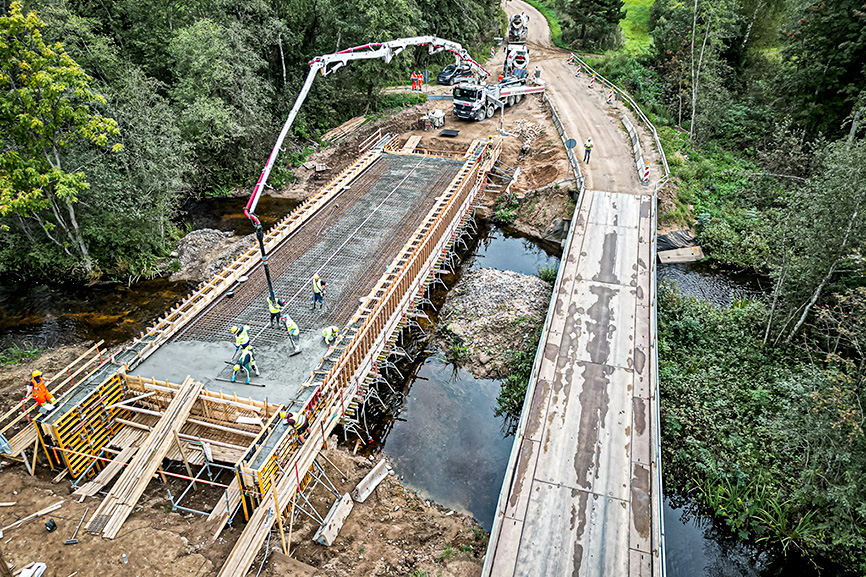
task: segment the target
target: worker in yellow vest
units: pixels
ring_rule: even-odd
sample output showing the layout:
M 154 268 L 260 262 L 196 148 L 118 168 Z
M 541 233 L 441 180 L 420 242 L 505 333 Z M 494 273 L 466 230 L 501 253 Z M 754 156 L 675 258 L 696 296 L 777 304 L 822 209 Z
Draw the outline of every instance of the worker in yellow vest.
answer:
M 318 273 L 316 273 L 313 278 L 313 286 L 312 284 L 313 294 L 312 299 L 313 305 L 313 309 L 315 309 L 318 302 L 320 308 L 322 308 L 324 303 L 325 290 L 328 284 L 321 279 Z
M 267 300 L 270 316 L 270 327 L 274 329 L 275 321 L 279 327 L 280 315 L 283 306 L 285 306 L 285 301 L 281 299 L 276 299 L 276 301 L 269 296 Z
M 336 326 L 330 326 L 323 329 L 322 334 L 324 340 L 326 344 L 330 347 L 335 340 L 339 333 L 339 328 Z

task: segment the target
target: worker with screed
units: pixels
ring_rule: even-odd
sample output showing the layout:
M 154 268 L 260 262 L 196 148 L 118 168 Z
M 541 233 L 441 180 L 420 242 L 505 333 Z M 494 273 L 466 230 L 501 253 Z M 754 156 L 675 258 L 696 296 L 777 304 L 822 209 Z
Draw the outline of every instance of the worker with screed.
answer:
M 329 285 L 321 279 L 318 273 L 316 273 L 313 278 L 312 291 L 313 289 L 312 301 L 313 305 L 312 307 L 314 311 L 318 302 L 320 308 L 322 308 L 324 303 L 325 288 Z
M 230 332 L 235 336 L 235 342 L 236 348 L 231 361 L 235 361 L 238 356 L 239 352 L 250 344 L 250 340 L 249 333 L 250 327 L 246 325 L 240 326 L 231 326 Z
M 295 322 L 289 315 L 287 311 L 287 307 L 284 306 L 280 314 L 280 325 L 284 327 L 295 352 L 300 352 L 300 333 L 298 325 Z
M 243 369 L 246 375 L 246 384 L 250 384 L 251 378 L 250 367 L 253 370 L 256 376 L 261 376 L 256 364 L 252 346 L 251 344 L 248 344 L 241 349 L 240 356 L 234 366 L 231 378 L 231 382 L 235 382 L 238 372 Z

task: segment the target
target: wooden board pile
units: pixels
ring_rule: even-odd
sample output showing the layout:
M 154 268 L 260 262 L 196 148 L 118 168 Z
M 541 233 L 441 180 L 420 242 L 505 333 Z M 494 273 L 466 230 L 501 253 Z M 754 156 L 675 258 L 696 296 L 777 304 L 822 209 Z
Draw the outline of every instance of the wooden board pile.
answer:
M 113 539 L 117 534 L 171 447 L 176 441 L 177 430 L 184 424 L 203 386 L 188 376 L 180 389 L 133 458 L 91 519 L 87 531 L 91 533 L 102 533 L 105 538 Z
M 336 143 L 352 133 L 359 127 L 366 122 L 366 118 L 363 116 L 353 118 L 328 132 L 320 138 L 324 142 L 328 142 L 328 141 Z

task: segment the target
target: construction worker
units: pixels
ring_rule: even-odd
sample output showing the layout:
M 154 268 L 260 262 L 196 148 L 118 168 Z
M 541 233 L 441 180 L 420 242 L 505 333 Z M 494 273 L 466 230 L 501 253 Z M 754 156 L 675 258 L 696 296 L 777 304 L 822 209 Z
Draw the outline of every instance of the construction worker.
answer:
M 488 141 L 487 146 L 484 153 L 485 154 L 485 158 L 490 158 L 491 154 L 492 154 L 493 144 L 492 135 L 488 135 Z
M 232 326 L 230 330 L 233 335 L 235 335 L 235 340 L 236 348 L 233 356 L 233 360 L 235 359 L 242 348 L 249 346 L 250 342 L 249 331 L 249 326 L 243 325 L 245 326 Z
M 281 414 L 285 419 L 286 424 L 293 427 L 300 440 L 302 434 L 306 431 L 308 424 L 307 419 L 303 411 L 289 412 L 288 414 L 282 413 Z
M 313 294 L 312 298 L 313 306 L 315 310 L 317 302 L 322 309 L 324 302 L 325 289 L 329 284 L 323 281 L 322 281 L 317 272 L 313 278 Z
M 593 147 L 592 139 L 588 138 L 584 145 L 585 150 L 584 161 L 585 162 L 589 164 L 591 151 Z
M 418 83 L 417 87 L 418 91 L 422 91 L 423 87 L 424 77 L 424 75 L 422 71 L 418 71 Z
M 231 382 L 235 382 L 236 380 L 237 373 L 243 368 L 246 374 L 246 384 L 250 384 L 251 377 L 250 368 L 252 368 L 256 376 L 261 376 L 255 361 L 252 345 L 249 344 L 241 349 L 240 356 L 233 368 L 233 372 L 231 378 Z
M 299 344 L 299 327 L 288 314 L 284 312 L 281 316 L 280 323 L 285 327 L 287 336 L 288 336 L 293 346 L 294 350 L 300 351 Z
M 540 77 L 540 70 L 538 66 L 536 65 L 534 69 L 534 76 L 537 81 Z
M 411 87 L 412 91 L 417 89 L 417 75 L 415 71 L 411 71 L 413 72 L 410 75 L 411 83 Z
M 41 371 L 35 369 L 32 373 L 32 377 L 29 383 L 27 391 L 27 396 L 32 396 L 40 407 L 40 411 L 47 412 L 54 409 L 55 398 L 47 389 L 46 383 L 42 376 Z
M 336 338 L 339 332 L 339 328 L 333 325 L 323 329 L 322 334 L 324 340 L 326 344 L 330 347 Z
M 282 299 L 278 299 L 274 303 L 274 299 L 269 296 L 267 299 L 270 316 L 270 327 L 273 328 L 276 321 L 279 325 L 280 318 L 280 314 L 283 306 L 285 306 L 285 301 Z

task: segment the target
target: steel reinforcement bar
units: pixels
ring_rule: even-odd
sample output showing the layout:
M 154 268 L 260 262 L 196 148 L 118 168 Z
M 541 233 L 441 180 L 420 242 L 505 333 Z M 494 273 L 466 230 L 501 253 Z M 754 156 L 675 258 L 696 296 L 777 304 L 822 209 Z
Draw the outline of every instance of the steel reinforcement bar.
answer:
M 257 245 L 251 245 L 249 249 L 228 265 L 208 281 L 201 284 L 197 290 L 161 317 L 135 341 L 131 348 L 140 342 L 145 344 L 137 352 L 135 359 L 127 364 L 132 368 L 141 362 L 198 314 L 218 298 L 242 276 L 248 275 L 255 266 L 261 263 L 261 255 Z M 270 252 L 292 235 L 306 221 L 321 210 L 336 196 L 343 191 L 345 185 L 372 164 L 381 154 L 382 150 L 394 145 L 390 139 L 381 146 L 377 146 L 365 153 L 322 188 L 287 215 L 266 233 L 264 239 L 266 250 Z
M 501 152 L 501 141 L 497 141 L 491 149 L 487 147 L 470 157 L 412 237 L 400 252 L 350 322 L 338 346 L 344 348 L 330 369 L 320 381 L 314 382 L 316 371 L 308 384 L 318 388 L 303 409 L 310 415 L 307 441 L 293 451 L 284 451 L 286 445 L 297 446 L 297 437 L 289 429 L 258 470 L 268 469 L 267 490 L 221 570 L 220 577 L 244 575 L 261 547 L 279 515 L 283 517 L 301 488 L 302 481 L 322 447 L 323 442 L 338 424 L 350 402 L 358 396 L 365 378 L 373 369 L 375 362 L 426 284 L 444 250 L 473 207 L 488 173 Z M 280 455 L 288 455 L 285 463 L 270 463 Z

